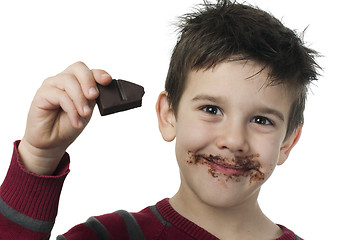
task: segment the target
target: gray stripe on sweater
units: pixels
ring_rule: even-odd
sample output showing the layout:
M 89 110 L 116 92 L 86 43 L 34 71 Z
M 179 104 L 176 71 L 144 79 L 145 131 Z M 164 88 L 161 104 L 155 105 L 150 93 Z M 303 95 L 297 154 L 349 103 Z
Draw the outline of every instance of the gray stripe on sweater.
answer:
M 95 217 L 91 217 L 83 224 L 85 225 L 92 229 L 96 232 L 97 238 L 103 240 L 110 240 L 110 238 L 108 234 L 107 230 L 99 220 L 98 221 Z
M 164 226 L 171 226 L 172 224 L 166 221 L 160 213 L 157 208 L 156 205 L 153 205 L 149 207 L 153 213 Z
M 62 235 L 58 235 L 60 236 L 57 236 L 56 240 L 68 240 Z
M 144 240 L 146 239 L 136 219 L 132 214 L 127 211 L 123 210 L 121 210 L 114 212 L 119 215 L 120 215 L 124 222 L 126 226 L 130 240 Z
M 54 225 L 54 222 L 43 221 L 32 218 L 15 210 L 5 203 L 1 197 L 0 198 L 0 214 L 1 214 L 6 218 L 11 221 L 25 228 L 36 232 L 45 233 L 50 233 Z

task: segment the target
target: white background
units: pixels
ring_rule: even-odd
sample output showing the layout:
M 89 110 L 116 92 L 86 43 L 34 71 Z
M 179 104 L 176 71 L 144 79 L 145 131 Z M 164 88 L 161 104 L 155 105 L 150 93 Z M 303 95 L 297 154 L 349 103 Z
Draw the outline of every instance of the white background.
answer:
M 71 171 L 65 183 L 53 236 L 63 233 L 73 226 L 86 220 L 89 216 L 102 214 L 121 209 L 137 211 L 165 197 L 171 197 L 178 189 L 179 177 L 174 151 L 174 143 L 165 143 L 159 134 L 155 111 L 155 104 L 158 93 L 163 90 L 170 54 L 176 40 L 173 23 L 179 15 L 190 11 L 192 6 L 202 1 L 181 0 L 135 1 L 94 0 L 30 1 L 0 1 L 0 115 L 0 182 L 4 178 L 11 158 L 13 141 L 22 138 L 24 132 L 28 108 L 36 91 L 45 78 L 56 74 L 75 61 L 81 60 L 91 68 L 101 68 L 106 70 L 115 78 L 123 78 L 143 85 L 146 91 L 142 108 L 101 118 L 96 108 L 92 121 L 82 135 L 68 150 L 71 155 Z M 361 20 L 355 1 L 345 0 L 336 4 L 324 1 L 255 0 L 250 2 L 272 13 L 290 28 L 300 31 L 309 26 L 304 37 L 309 46 L 321 52 L 325 56 L 318 61 L 324 69 L 323 75 L 312 89 L 305 114 L 306 121 L 301 139 L 286 163 L 277 169 L 272 177 L 263 187 L 259 200 L 263 211 L 275 222 L 285 225 L 306 239 L 356 239 L 359 233 L 361 209 L 360 176 L 361 159 L 360 154 L 360 77 L 359 73 L 360 39 L 359 24 Z

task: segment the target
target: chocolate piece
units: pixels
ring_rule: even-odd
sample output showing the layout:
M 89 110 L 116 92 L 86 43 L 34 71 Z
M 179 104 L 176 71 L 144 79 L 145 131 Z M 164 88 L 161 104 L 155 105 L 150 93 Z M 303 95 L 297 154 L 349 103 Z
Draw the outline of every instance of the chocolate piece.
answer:
M 104 86 L 97 84 L 99 91 L 99 96 L 96 100 L 101 116 L 103 116 L 122 111 L 128 110 L 133 108 L 140 107 L 142 103 L 142 98 L 144 94 L 144 89 L 142 86 L 123 80 L 113 80 L 108 86 Z

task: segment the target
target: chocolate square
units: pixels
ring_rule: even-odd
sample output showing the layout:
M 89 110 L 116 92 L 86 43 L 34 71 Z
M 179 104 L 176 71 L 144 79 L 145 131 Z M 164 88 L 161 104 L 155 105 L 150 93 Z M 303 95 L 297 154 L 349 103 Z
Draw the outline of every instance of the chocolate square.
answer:
M 134 83 L 123 80 L 113 80 L 109 85 L 105 86 L 98 84 L 97 85 L 99 92 L 99 96 L 96 100 L 101 116 L 103 116 L 118 112 L 127 110 L 138 107 L 142 106 L 142 98 L 145 92 L 143 87 Z

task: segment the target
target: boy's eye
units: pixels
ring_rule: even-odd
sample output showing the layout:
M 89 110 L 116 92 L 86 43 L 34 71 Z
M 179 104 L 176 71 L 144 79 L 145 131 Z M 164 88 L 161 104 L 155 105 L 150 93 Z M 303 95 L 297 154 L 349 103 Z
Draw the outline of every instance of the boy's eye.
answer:
M 200 109 L 207 113 L 214 115 L 222 115 L 222 112 L 219 107 L 212 105 L 206 105 L 208 106 L 204 106 Z
M 256 123 L 262 125 L 274 125 L 272 121 L 265 117 L 259 116 L 254 117 L 251 121 L 251 122 Z

